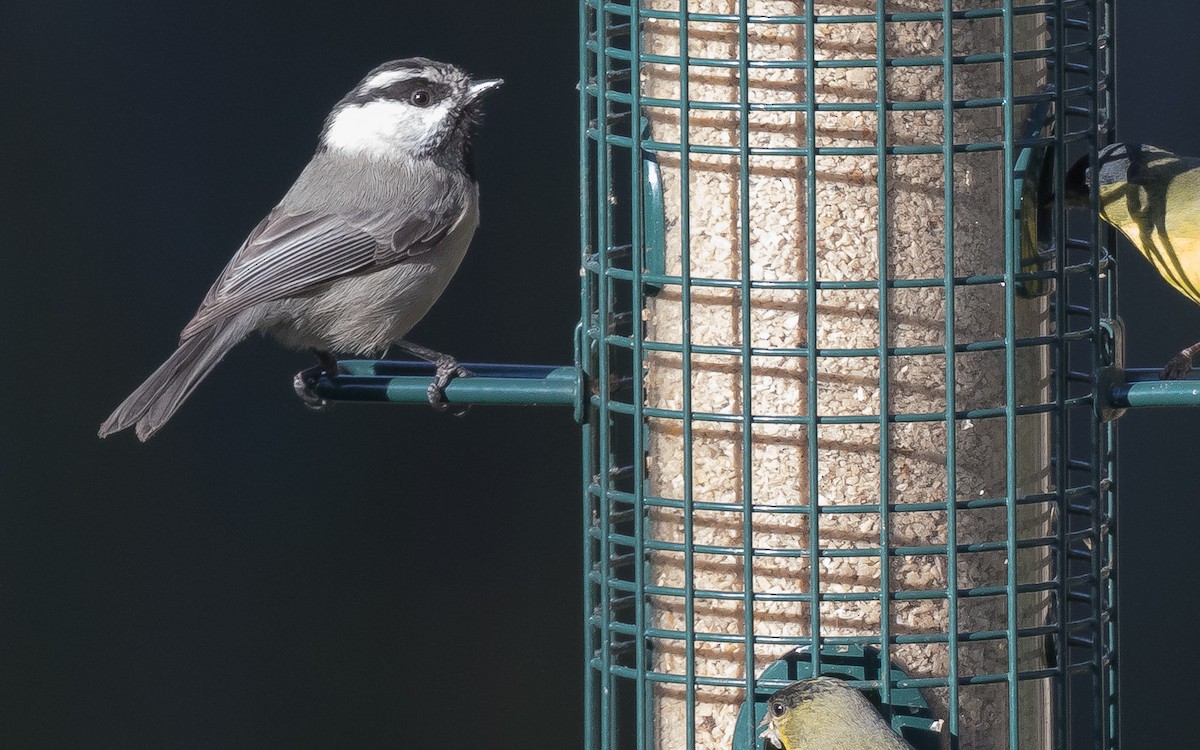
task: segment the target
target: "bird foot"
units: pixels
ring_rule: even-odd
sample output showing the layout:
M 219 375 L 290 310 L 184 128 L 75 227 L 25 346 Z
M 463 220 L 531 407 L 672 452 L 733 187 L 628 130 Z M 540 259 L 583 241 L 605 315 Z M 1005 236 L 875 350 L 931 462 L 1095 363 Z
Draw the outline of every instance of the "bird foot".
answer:
M 295 374 L 293 381 L 293 386 L 296 394 L 305 406 L 316 411 L 322 411 L 328 408 L 330 404 L 327 400 L 317 395 L 314 388 L 315 383 L 306 378 L 304 372 L 300 372 Z
M 1185 378 L 1192 368 L 1192 357 L 1186 353 L 1182 352 L 1173 357 L 1168 362 L 1159 375 L 1161 380 L 1180 380 Z
M 431 382 L 427 390 L 427 397 L 430 404 L 435 410 L 444 412 L 449 411 L 452 415 L 461 417 L 469 411 L 469 405 L 459 405 L 453 406 L 446 401 L 445 390 L 453 379 L 459 377 L 470 377 L 472 373 L 460 365 L 454 357 L 447 355 L 440 355 L 434 362 L 437 368 L 435 379 Z
M 323 411 L 331 405 L 329 401 L 316 394 L 315 389 L 317 378 L 307 378 L 302 370 L 294 376 L 293 385 L 295 392 L 300 399 L 308 408 L 318 411 Z M 324 370 L 324 375 L 331 379 L 340 373 L 342 368 L 332 354 L 321 350 L 313 349 L 313 353 L 319 360 Z

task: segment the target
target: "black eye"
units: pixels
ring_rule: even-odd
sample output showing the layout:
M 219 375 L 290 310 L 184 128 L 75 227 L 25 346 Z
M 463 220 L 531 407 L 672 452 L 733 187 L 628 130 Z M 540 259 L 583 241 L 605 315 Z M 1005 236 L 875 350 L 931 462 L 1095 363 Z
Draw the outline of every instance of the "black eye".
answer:
M 771 711 L 774 717 L 778 717 L 782 716 L 786 710 L 786 706 L 782 701 L 777 701 L 771 704 Z
M 410 102 L 414 105 L 420 107 L 428 107 L 432 102 L 432 95 L 427 89 L 416 89 L 410 96 Z

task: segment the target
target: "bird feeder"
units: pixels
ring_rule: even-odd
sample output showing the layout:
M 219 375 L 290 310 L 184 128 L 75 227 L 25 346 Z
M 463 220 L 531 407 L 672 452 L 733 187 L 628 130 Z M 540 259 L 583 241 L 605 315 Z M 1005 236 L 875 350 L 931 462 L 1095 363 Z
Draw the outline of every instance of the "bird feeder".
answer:
M 1110 5 L 1106 2 L 675 0 L 580 4 L 584 372 L 594 385 L 585 432 L 588 695 L 588 749 L 724 750 L 762 747 L 754 704 L 796 677 L 779 665 L 804 663 L 804 674 L 838 673 L 875 692 L 897 728 L 913 727 L 911 696 L 918 693 L 928 711 L 922 731 L 961 748 L 1078 748 L 1082 711 L 1088 739 L 1105 746 L 1116 736 L 1112 555 L 1113 435 L 1096 374 L 1116 363 L 1112 269 L 1097 221 L 1068 238 L 1066 212 L 1048 197 L 1068 155 L 1093 151 L 1111 135 Z M 839 670 L 851 649 L 858 654 L 854 672 Z

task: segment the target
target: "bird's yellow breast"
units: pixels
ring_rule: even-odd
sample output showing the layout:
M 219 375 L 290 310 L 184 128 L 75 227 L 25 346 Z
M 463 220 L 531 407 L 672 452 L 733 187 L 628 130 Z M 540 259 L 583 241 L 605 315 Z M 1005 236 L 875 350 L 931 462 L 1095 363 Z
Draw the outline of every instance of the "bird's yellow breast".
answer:
M 1141 254 L 1147 258 L 1161 276 L 1177 290 L 1200 305 L 1200 238 L 1171 236 L 1169 232 L 1164 235 L 1156 232 L 1147 237 L 1137 226 L 1121 226 L 1120 229 Z
M 1119 229 L 1167 282 L 1196 303 L 1200 304 L 1200 169 L 1191 168 L 1164 173 L 1162 180 L 1152 180 L 1142 184 L 1121 183 L 1101 189 L 1101 217 Z

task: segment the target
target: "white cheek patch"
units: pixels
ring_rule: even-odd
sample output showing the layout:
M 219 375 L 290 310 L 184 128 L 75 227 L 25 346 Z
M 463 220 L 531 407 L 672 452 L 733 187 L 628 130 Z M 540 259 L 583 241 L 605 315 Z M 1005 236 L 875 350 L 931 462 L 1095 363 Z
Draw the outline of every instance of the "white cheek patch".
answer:
M 335 116 L 325 135 L 325 143 L 329 148 L 347 153 L 372 157 L 381 157 L 416 151 L 428 144 L 437 132 L 442 121 L 448 115 L 449 103 L 444 101 L 430 107 L 422 108 L 406 103 L 388 100 L 380 100 L 345 107 Z

